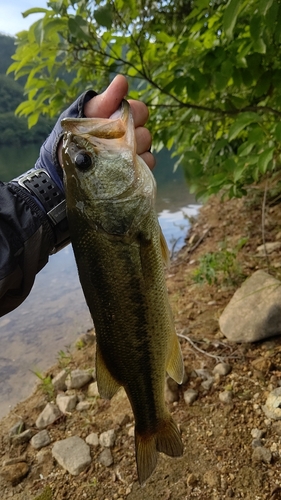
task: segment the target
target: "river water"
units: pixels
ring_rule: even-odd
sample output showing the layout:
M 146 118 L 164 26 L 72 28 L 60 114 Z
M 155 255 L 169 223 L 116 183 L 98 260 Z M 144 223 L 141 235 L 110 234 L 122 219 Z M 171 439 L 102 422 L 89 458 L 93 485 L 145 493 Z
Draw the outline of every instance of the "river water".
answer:
M 47 266 L 37 275 L 34 286 L 28 298 L 20 307 L 0 319 L 0 417 L 5 415 L 17 402 L 28 396 L 37 381 L 32 371 L 38 369 L 42 372 L 55 363 L 59 351 L 66 351 L 82 333 L 93 325 L 81 290 L 71 246 L 70 245 L 57 254 L 50 257 Z M 165 151 L 157 156 L 157 166 L 154 171 L 158 186 L 157 201 L 157 210 L 161 226 L 169 247 L 174 253 L 182 246 L 189 227 L 188 217 L 195 216 L 199 208 L 194 198 L 189 192 L 180 169 L 173 173 L 173 161 Z M 22 150 L 5 147 L 0 149 L 0 180 L 6 181 L 20 174 L 33 166 L 38 154 L 38 147 L 32 146 Z

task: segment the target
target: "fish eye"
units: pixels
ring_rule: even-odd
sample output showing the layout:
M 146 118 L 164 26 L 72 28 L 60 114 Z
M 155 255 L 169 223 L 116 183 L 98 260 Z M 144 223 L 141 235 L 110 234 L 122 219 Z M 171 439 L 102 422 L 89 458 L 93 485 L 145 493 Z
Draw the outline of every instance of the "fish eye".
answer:
M 74 159 L 76 167 L 81 170 L 85 170 L 91 167 L 92 163 L 92 159 L 90 155 L 87 152 L 81 151 L 80 152 L 76 154 L 75 159 Z

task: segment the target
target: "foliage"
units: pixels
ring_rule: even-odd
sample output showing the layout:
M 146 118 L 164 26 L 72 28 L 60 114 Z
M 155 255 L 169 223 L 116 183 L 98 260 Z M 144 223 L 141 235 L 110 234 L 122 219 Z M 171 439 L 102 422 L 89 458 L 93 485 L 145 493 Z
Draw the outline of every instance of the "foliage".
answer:
M 191 191 L 204 198 L 221 190 L 231 196 L 241 196 L 246 193 L 247 186 L 260 179 L 265 173 L 270 174 L 280 168 L 281 116 L 281 57 L 280 42 L 281 0 L 172 0 L 48 0 L 46 8 L 30 8 L 24 15 L 41 12 L 42 18 L 17 36 L 17 49 L 10 69 L 17 77 L 28 76 L 25 87 L 27 98 L 17 109 L 18 114 L 28 116 L 29 126 L 34 125 L 42 113 L 54 116 L 83 90 L 90 87 L 103 88 L 116 72 L 126 74 L 134 83 L 130 97 L 143 99 L 151 108 L 150 128 L 153 132 L 155 146 L 158 151 L 164 146 L 173 150 L 179 164 L 183 166 Z M 67 84 L 67 76 L 72 75 L 71 83 Z
M 34 129 L 29 130 L 25 118 L 16 116 L 13 111 L 5 112 L 0 112 L 0 145 L 10 145 L 14 147 L 19 147 L 24 146 L 29 143 L 35 143 L 42 144 L 52 129 L 53 125 L 53 120 L 40 117 Z
M 202 284 L 207 282 L 209 285 L 221 283 L 235 285 L 242 276 L 241 269 L 237 259 L 238 252 L 245 244 L 247 240 L 243 237 L 238 243 L 235 248 L 231 249 L 228 248 L 225 242 L 222 244 L 220 250 L 216 252 L 210 252 L 200 257 L 198 267 L 193 274 L 193 278 L 196 283 Z

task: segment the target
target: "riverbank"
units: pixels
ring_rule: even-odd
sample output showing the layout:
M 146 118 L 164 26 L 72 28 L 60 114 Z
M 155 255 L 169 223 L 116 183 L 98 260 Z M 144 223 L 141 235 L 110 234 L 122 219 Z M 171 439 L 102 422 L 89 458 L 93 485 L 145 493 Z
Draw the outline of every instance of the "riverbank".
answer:
M 129 404 L 122 390 L 110 403 L 88 394 L 88 384 L 74 392 L 80 399 L 91 403 L 88 409 L 70 411 L 46 428 L 52 442 L 39 451 L 30 444 L 30 439 L 25 442 L 11 438 L 9 432 L 12 426 L 21 419 L 31 434 L 36 433 L 35 421 L 49 399 L 39 386 L 31 397 L 20 403 L 0 423 L 1 470 L 13 465 L 9 460 L 26 465 L 22 466 L 26 476 L 15 486 L 6 478 L 0 477 L 1 498 L 20 500 L 74 500 L 78 498 L 89 500 L 123 499 L 134 500 L 159 499 L 163 500 L 244 498 L 248 500 L 279 500 L 281 493 L 281 425 L 266 418 L 262 410 L 269 392 L 278 386 L 281 374 L 281 341 L 277 339 L 255 344 L 236 345 L 226 340 L 219 330 L 218 318 L 240 283 L 257 269 L 266 269 L 280 279 L 280 249 L 265 258 L 257 255 L 257 247 L 263 243 L 263 233 L 267 242 L 281 240 L 280 206 L 272 204 L 267 207 L 264 226 L 262 228 L 262 193 L 254 190 L 247 199 L 223 202 L 214 197 L 201 209 L 198 219 L 194 222 L 185 246 L 177 256 L 167 273 L 167 284 L 178 333 L 180 337 L 187 377 L 182 389 L 171 387 L 167 394 L 170 410 L 180 428 L 185 448 L 184 456 L 178 460 L 160 456 L 156 470 L 144 488 L 140 488 L 137 481 L 134 453 L 133 420 Z M 98 435 L 109 430 L 114 430 L 115 442 L 110 448 L 112 463 L 108 466 L 99 459 L 104 448 L 99 442 L 90 446 L 92 462 L 78 477 L 71 475 L 53 459 L 51 450 L 55 442 L 71 436 L 78 436 L 84 440 L 93 432 Z M 92 369 L 95 345 L 93 335 L 88 335 L 71 353 L 61 356 L 57 364 L 48 370 L 45 379 L 45 389 L 51 388 L 46 381 L 48 376 L 52 378 L 61 370 Z M 201 257 L 217 252 L 221 262 L 228 251 L 232 256 L 231 265 L 214 271 L 214 261 L 206 259 L 198 271 Z M 259 430 L 261 443 L 270 452 L 267 457 L 254 454 L 253 438 Z M 191 404 L 187 404 L 185 394 L 188 389 L 198 393 L 197 399 Z M 221 362 L 229 366 L 225 373 L 213 368 Z M 194 274 L 199 282 L 209 278 L 210 283 L 195 283 Z M 230 394 L 225 400 L 222 394 L 226 392 Z

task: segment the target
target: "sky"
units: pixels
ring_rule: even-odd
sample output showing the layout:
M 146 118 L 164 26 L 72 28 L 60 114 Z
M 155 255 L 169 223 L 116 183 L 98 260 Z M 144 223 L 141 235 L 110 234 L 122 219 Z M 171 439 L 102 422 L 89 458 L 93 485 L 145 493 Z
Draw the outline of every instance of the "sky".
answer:
M 42 14 L 30 14 L 27 18 L 23 18 L 21 13 L 31 8 L 36 7 L 47 7 L 47 0 L 8 0 L 4 1 L 0 1 L 0 32 L 9 35 L 14 36 L 18 32 L 28 29 L 30 25 L 42 16 Z

